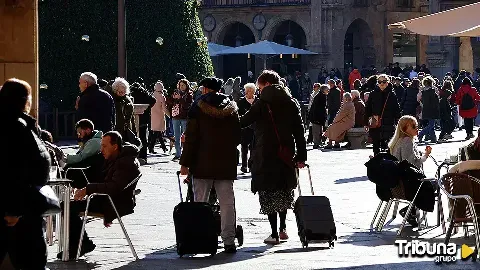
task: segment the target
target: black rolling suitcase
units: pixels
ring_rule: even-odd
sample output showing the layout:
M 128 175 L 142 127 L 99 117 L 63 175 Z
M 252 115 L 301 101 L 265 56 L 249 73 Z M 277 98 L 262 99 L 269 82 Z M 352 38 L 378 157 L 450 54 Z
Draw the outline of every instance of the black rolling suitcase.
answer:
M 218 238 L 216 228 L 216 220 L 210 204 L 199 202 L 183 202 L 183 197 L 181 189 L 180 172 L 177 172 L 178 183 L 180 194 L 181 203 L 177 205 L 174 209 L 173 215 L 175 228 L 177 247 L 177 252 L 180 257 L 186 254 L 209 254 L 213 256 L 217 253 L 218 243 Z M 193 176 L 191 179 L 193 186 Z
M 309 178 L 312 196 L 302 196 L 301 192 L 300 183 L 298 179 L 298 170 L 297 173 L 297 179 L 299 195 L 295 203 L 294 210 L 296 218 L 299 236 L 303 247 L 308 247 L 309 241 L 320 242 L 324 242 L 329 243 L 329 247 L 334 247 L 334 241 L 337 240 L 336 233 L 336 228 L 329 200 L 326 196 L 314 196 L 314 193 L 310 169 L 309 165 L 306 165 L 309 174 Z

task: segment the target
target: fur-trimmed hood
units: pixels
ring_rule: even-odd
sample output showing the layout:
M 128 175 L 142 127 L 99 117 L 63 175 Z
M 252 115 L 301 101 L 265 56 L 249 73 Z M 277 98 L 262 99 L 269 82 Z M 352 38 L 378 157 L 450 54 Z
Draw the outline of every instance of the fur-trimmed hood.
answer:
M 191 108 L 189 115 L 190 118 L 195 118 L 200 111 L 214 118 L 222 119 L 237 113 L 238 109 L 236 102 L 229 96 L 216 92 L 211 92 L 213 93 L 206 94 L 201 97 L 196 105 Z

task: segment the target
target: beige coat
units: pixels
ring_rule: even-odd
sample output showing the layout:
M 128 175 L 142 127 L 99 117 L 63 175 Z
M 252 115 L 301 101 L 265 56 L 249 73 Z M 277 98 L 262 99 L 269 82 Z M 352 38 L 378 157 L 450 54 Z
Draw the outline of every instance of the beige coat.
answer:
M 165 97 L 162 93 L 158 91 L 154 91 L 153 97 L 154 96 L 156 100 L 156 101 L 155 105 L 151 108 L 151 130 L 154 131 L 160 131 L 162 132 L 166 130 L 165 111 L 167 110 L 166 105 Z
M 355 108 L 353 102 L 349 101 L 343 103 L 332 124 L 328 128 L 325 133 L 325 136 L 332 141 L 339 142 L 343 140 L 345 135 L 348 130 L 354 127 L 355 121 Z

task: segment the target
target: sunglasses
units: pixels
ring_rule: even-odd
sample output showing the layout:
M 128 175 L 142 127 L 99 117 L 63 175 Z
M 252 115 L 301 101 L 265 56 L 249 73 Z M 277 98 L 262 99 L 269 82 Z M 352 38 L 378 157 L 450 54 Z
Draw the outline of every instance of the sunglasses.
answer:
M 385 84 L 389 82 L 386 80 L 382 80 L 384 81 L 378 81 L 378 84 Z

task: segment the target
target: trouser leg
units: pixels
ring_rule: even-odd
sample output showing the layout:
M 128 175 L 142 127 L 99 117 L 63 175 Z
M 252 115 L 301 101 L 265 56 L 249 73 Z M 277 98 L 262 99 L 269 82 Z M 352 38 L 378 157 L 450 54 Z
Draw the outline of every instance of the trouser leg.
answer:
M 158 137 L 159 132 L 151 130 L 149 133 L 148 140 L 149 150 L 152 151 L 153 151 Z
M 148 142 L 147 137 L 147 132 L 148 126 L 146 125 L 141 125 L 139 128 L 139 136 L 142 144 L 142 148 L 140 149 L 139 158 L 146 159 L 147 157 Z
M 47 258 L 47 249 L 44 235 L 43 222 L 43 218 L 39 216 L 37 217 L 22 217 L 14 227 L 6 227 L 7 248 L 10 260 L 15 269 L 45 269 Z
M 163 137 L 163 132 L 158 132 L 158 135 L 160 143 L 162 150 L 164 150 L 166 153 L 167 148 L 165 144 L 164 135 Z
M 221 222 L 221 230 L 222 228 L 221 236 L 223 241 L 225 245 L 235 245 L 236 214 L 235 203 L 235 199 L 233 187 L 233 180 L 219 180 L 214 182 L 215 188 L 218 198 L 220 206 Z
M 195 201 L 198 202 L 207 202 L 213 185 L 213 180 L 209 180 L 194 178 L 192 184 L 193 182 L 193 186 L 195 197 Z
M 313 141 L 314 145 L 320 145 L 321 143 L 322 129 L 322 125 L 312 123 L 312 129 Z
M 247 143 L 242 143 L 241 148 L 241 157 L 242 167 L 246 168 L 248 165 L 248 156 L 249 144 Z
M 181 134 L 182 136 L 181 129 L 181 120 L 173 119 L 172 121 L 175 140 L 175 148 L 176 152 L 175 156 L 178 157 L 182 156 L 181 155 Z
M 373 143 L 373 149 L 374 155 L 376 155 L 380 153 L 380 147 L 381 141 L 379 140 L 373 140 L 372 145 Z
M 474 118 L 465 118 L 464 121 L 466 131 L 467 135 L 469 134 L 473 134 L 473 126 Z

